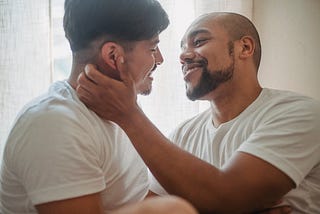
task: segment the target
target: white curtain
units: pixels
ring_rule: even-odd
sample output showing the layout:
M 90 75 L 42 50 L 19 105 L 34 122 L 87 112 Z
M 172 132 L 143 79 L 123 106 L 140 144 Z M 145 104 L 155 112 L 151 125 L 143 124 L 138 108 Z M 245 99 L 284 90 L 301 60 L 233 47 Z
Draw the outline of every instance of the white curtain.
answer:
M 160 66 L 154 74 L 153 92 L 147 97 L 140 96 L 139 101 L 144 111 L 162 132 L 166 134 L 170 133 L 179 123 L 204 110 L 210 105 L 205 101 L 199 101 L 193 102 L 189 101 L 185 95 L 185 88 L 181 70 L 181 66 L 179 62 L 180 44 L 181 37 L 189 25 L 195 18 L 204 13 L 219 11 L 237 12 L 251 19 L 253 4 L 252 0 L 159 0 L 168 13 L 171 24 L 160 36 L 160 48 L 165 59 L 164 63 Z
M 62 79 L 68 76 L 52 75 L 53 50 L 58 50 L 60 46 L 51 48 L 52 44 L 52 26 L 61 26 L 55 32 L 62 31 L 62 23 L 51 22 L 51 13 L 55 20 L 61 20 L 63 13 L 63 0 L 0 0 L 0 154 L 12 123 L 16 115 L 23 105 L 34 97 L 44 92 L 52 81 L 52 76 L 58 76 Z M 208 105 L 204 102 L 190 102 L 185 95 L 185 89 L 179 62 L 180 40 L 184 32 L 193 19 L 203 13 L 214 11 L 231 11 L 240 13 L 251 19 L 252 13 L 252 0 L 159 0 L 168 13 L 171 23 L 169 27 L 161 36 L 160 47 L 165 59 L 164 64 L 160 66 L 155 74 L 154 89 L 152 94 L 147 97 L 139 97 L 139 101 L 146 113 L 163 133 L 167 134 L 180 122 L 205 109 Z M 52 13 L 51 5 L 56 5 L 58 9 L 58 14 Z M 59 52 L 70 54 L 70 50 L 66 49 Z M 64 73 L 69 74 L 69 66 Z M 64 39 L 61 35 L 58 40 Z
M 2 147 L 14 118 L 23 105 L 28 101 L 45 90 L 50 82 L 51 77 L 50 28 L 50 19 L 49 0 L 1 0 L 0 3 L 0 153 L 2 153 Z

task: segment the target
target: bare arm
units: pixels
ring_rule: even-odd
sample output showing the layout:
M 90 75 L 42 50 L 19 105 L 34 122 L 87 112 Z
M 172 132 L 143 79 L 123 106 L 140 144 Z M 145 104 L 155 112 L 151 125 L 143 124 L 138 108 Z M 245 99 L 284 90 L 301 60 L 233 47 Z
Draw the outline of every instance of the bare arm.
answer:
M 156 214 L 165 214 L 169 213 L 176 214 L 197 214 L 197 212 L 193 206 L 188 202 L 183 199 L 173 196 L 159 197 L 155 196 L 142 201 L 137 203 L 126 205 L 109 213 L 112 214 L 147 214 L 151 213 Z M 93 194 L 66 200 L 57 201 L 39 205 L 36 206 L 39 214 L 104 214 L 100 193 Z
M 220 213 L 241 212 L 250 212 L 272 205 L 295 186 L 293 181 L 282 172 L 275 167 L 264 161 L 251 155 L 240 152 L 236 153 L 222 169 L 218 169 L 188 153 L 180 149 L 163 136 L 159 130 L 153 125 L 140 109 L 136 103 L 136 96 L 133 83 L 129 76 L 122 76 L 126 84 L 108 78 L 97 72 L 92 69 L 87 74 L 87 78 L 83 73 L 79 79 L 80 87 L 77 88 L 79 96 L 87 105 L 102 117 L 113 121 L 119 124 L 127 134 L 135 147 L 151 171 L 163 187 L 171 194 L 180 196 L 190 201 L 196 208 L 202 212 L 216 212 Z
M 153 196 L 155 197 L 148 198 L 141 202 L 135 204 L 131 204 L 123 207 L 110 213 L 111 214 L 151 214 L 149 213 L 156 214 L 166 214 L 170 213 L 171 214 L 196 214 L 198 213 L 195 209 L 190 203 L 183 199 L 175 196 L 167 196 L 163 197 Z
M 225 213 L 240 211 L 247 212 L 263 208 L 266 204 L 271 205 L 294 187 L 293 182 L 288 177 L 275 167 L 264 161 L 251 155 L 239 152 L 220 170 L 188 153 L 180 149 L 166 139 L 150 122 L 140 111 L 135 112 L 132 110 L 130 116 L 127 115 L 126 120 L 121 126 L 126 132 L 137 150 L 149 168 L 161 184 L 169 193 L 181 196 L 189 200 L 201 211 Z M 152 139 L 147 141 L 144 139 Z

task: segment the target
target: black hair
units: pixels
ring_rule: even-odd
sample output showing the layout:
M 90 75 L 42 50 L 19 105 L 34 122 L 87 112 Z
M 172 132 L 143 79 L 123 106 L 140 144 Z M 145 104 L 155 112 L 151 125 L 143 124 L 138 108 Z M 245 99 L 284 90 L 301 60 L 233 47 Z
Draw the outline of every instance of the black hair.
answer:
M 75 52 L 87 48 L 91 42 L 98 38 L 106 36 L 120 42 L 124 42 L 139 41 L 149 39 L 166 29 L 169 24 L 168 15 L 157 0 L 65 0 L 65 12 L 63 22 L 66 37 L 69 41 L 72 51 Z

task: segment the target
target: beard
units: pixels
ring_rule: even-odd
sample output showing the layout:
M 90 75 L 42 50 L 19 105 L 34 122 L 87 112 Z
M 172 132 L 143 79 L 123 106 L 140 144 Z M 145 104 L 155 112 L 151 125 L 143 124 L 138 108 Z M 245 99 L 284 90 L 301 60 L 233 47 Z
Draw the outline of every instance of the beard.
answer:
M 150 89 L 147 89 L 139 93 L 141 95 L 145 96 L 149 95 L 152 91 L 152 88 L 148 88 Z
M 149 79 L 149 77 L 146 77 L 141 84 L 136 86 L 137 90 L 137 93 L 141 95 L 146 96 L 150 94 L 152 90 L 152 81 L 153 80 Z
M 146 78 L 142 84 L 141 87 L 139 94 L 145 96 L 149 95 L 152 91 L 152 80 L 148 79 L 148 77 L 146 77 Z M 155 71 L 157 67 L 157 66 L 156 62 L 151 70 L 151 72 Z
M 201 59 L 198 63 L 202 64 L 203 70 L 200 79 L 197 85 L 192 89 L 187 90 L 186 94 L 189 99 L 193 101 L 194 101 L 200 98 L 219 87 L 222 84 L 232 79 L 234 70 L 234 58 L 232 58 L 232 62 L 231 63 L 227 68 L 223 69 L 210 71 L 208 68 L 208 63 L 206 59 Z

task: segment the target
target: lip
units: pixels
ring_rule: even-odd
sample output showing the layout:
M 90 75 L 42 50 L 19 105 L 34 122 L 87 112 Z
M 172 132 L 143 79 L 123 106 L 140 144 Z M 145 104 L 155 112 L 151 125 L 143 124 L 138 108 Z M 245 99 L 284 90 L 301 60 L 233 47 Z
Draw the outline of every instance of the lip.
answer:
M 153 79 L 152 76 L 155 71 L 156 71 L 157 67 L 157 66 L 155 63 L 153 67 L 147 74 L 146 77 L 149 77 Z
M 153 79 L 152 74 L 152 72 L 150 73 L 146 76 L 146 78 Z
M 152 76 L 154 72 L 154 70 L 153 70 L 148 73 L 147 74 L 145 77 L 146 78 L 150 78 L 148 79 L 153 80 L 153 77 Z
M 191 63 L 193 64 L 189 64 L 183 65 L 182 70 L 184 76 L 184 80 L 187 80 L 189 76 L 193 73 L 197 71 L 201 68 L 202 68 L 202 65 L 198 63 Z

